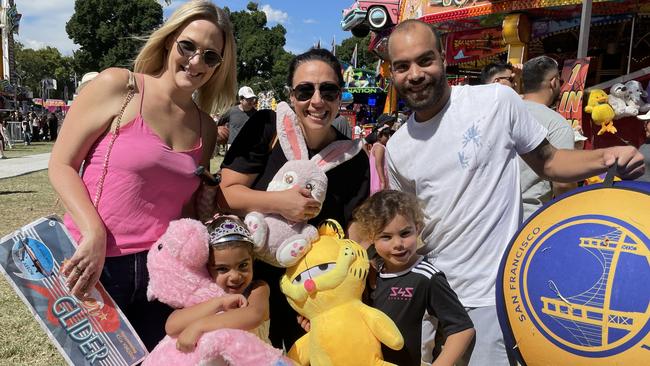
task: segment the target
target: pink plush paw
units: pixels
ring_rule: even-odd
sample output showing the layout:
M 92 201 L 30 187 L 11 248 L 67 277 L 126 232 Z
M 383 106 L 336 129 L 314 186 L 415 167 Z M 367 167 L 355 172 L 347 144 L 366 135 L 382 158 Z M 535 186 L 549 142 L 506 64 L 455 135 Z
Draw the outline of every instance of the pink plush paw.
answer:
M 285 267 L 289 267 L 293 265 L 309 250 L 311 246 L 310 242 L 303 238 L 289 240 L 281 245 L 276 254 L 276 258 L 280 265 Z
M 245 217 L 244 221 L 248 228 L 251 233 L 251 237 L 255 243 L 255 249 L 257 250 L 263 248 L 266 244 L 267 239 L 268 235 L 268 226 L 264 220 L 264 218 L 262 214 L 255 212 L 251 212 Z

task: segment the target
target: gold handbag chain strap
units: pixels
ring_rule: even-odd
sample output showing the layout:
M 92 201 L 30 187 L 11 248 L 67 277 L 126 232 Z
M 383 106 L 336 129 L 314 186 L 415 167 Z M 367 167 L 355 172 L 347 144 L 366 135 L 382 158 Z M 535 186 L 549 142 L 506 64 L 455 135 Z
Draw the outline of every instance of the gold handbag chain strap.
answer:
M 109 158 L 112 148 L 119 133 L 120 126 L 122 117 L 126 108 L 133 97 L 135 92 L 135 86 L 134 74 L 129 70 L 127 70 L 129 74 L 129 79 L 127 85 L 128 90 L 115 123 L 115 128 L 111 135 L 107 148 L 103 163 L 102 172 L 97 183 L 97 187 L 93 201 L 93 205 L 97 208 L 103 189 L 105 178 L 107 174 Z

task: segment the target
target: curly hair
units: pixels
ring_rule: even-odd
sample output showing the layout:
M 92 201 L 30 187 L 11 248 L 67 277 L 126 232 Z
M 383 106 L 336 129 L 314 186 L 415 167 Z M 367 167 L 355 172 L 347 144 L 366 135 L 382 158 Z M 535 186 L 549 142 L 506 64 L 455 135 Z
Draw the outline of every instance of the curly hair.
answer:
M 421 205 L 417 198 L 412 194 L 394 190 L 384 190 L 376 193 L 370 197 L 354 210 L 353 219 L 358 226 L 360 234 L 368 239 L 373 240 L 398 214 L 413 222 L 418 230 L 422 228 L 424 223 L 424 213 Z

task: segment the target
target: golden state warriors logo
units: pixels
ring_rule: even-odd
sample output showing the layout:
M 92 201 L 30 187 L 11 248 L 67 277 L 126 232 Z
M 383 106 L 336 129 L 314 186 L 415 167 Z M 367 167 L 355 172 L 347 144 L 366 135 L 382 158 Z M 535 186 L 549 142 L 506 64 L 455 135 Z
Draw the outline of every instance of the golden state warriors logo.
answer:
M 503 258 L 497 284 L 497 300 L 500 320 L 508 344 L 518 351 L 526 365 L 643 365 L 650 361 L 650 184 L 622 183 L 614 187 L 583 190 L 546 206 L 527 222 L 513 240 Z

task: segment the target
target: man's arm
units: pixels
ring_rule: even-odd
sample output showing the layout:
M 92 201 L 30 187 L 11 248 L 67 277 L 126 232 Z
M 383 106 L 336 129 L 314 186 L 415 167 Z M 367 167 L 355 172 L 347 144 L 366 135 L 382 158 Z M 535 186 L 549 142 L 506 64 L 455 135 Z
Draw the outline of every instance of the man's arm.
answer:
M 529 153 L 521 155 L 527 164 L 541 177 L 548 180 L 560 182 L 575 182 L 606 172 L 609 166 L 617 163 L 617 176 L 623 179 L 634 179 L 644 174 L 645 168 L 642 154 L 635 148 L 631 146 L 618 146 L 594 150 L 570 150 L 556 149 L 546 139 L 544 141 Z

